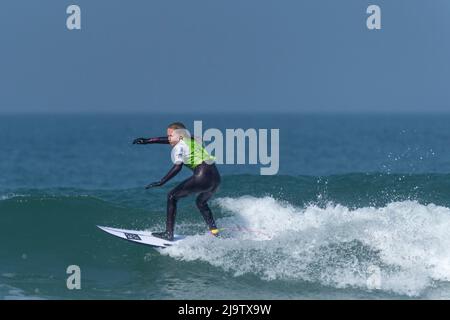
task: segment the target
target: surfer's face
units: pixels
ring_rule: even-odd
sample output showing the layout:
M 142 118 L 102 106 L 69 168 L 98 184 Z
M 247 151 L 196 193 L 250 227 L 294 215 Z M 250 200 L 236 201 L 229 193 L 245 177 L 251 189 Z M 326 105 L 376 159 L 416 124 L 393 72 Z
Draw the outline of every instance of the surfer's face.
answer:
M 171 146 L 175 146 L 179 141 L 180 137 L 176 132 L 177 131 L 171 128 L 168 128 L 167 130 L 167 134 L 169 142 Z

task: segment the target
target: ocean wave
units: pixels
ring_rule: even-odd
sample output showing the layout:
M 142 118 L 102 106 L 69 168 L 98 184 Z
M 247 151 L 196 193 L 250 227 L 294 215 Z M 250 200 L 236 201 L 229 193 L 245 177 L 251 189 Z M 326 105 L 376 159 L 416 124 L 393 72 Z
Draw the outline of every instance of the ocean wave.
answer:
M 206 235 L 193 236 L 178 245 L 161 251 L 164 254 L 186 261 L 201 260 L 236 275 L 253 274 L 264 280 L 303 281 L 316 283 L 337 288 L 357 288 L 365 290 L 380 290 L 408 296 L 419 296 L 436 281 L 450 281 L 450 208 L 432 204 L 424 205 L 414 201 L 393 202 L 383 207 L 367 207 L 352 209 L 342 205 L 330 203 L 324 207 L 313 205 L 299 208 L 270 197 L 255 197 L 248 196 L 237 198 L 222 198 L 217 200 L 217 204 L 230 215 L 219 220 L 219 225 L 225 228 L 221 239 L 205 239 Z
M 192 198 L 180 201 L 175 232 L 191 235 L 178 246 L 163 250 L 162 254 L 186 261 L 202 261 L 216 267 L 218 272 L 229 272 L 235 276 L 250 275 L 265 281 L 307 282 L 331 288 L 355 288 L 370 292 L 391 293 L 415 297 L 427 295 L 428 289 L 447 285 L 450 277 L 450 199 L 448 193 L 449 175 L 409 175 L 349 174 L 327 177 L 287 176 L 265 177 L 244 175 L 224 177 L 218 199 L 212 202 L 211 206 L 222 235 L 219 240 L 206 234 L 205 225 Z M 140 188 L 117 190 L 48 189 L 44 190 L 20 189 L 3 191 L 3 199 L 0 203 L 0 248 L 12 265 L 25 253 L 33 259 L 44 256 L 49 267 L 76 254 L 77 262 L 96 267 L 100 261 L 121 260 L 124 250 L 133 257 L 130 263 L 142 258 L 138 248 L 110 238 L 94 227 L 98 224 L 138 230 L 160 230 L 165 224 L 166 193 L 172 185 L 149 192 Z M 17 225 L 22 236 L 17 237 Z M 14 246 L 10 241 L 14 237 Z
M 6 194 L 0 195 L 0 201 L 3 201 L 18 197 L 24 197 L 27 195 L 12 193 L 8 193 Z
M 1 284 L 0 285 L 0 297 L 5 300 L 46 300 L 43 298 L 35 295 L 31 295 L 25 294 L 26 293 L 22 290 L 9 285 Z M 37 288 L 35 291 L 36 294 L 40 294 Z

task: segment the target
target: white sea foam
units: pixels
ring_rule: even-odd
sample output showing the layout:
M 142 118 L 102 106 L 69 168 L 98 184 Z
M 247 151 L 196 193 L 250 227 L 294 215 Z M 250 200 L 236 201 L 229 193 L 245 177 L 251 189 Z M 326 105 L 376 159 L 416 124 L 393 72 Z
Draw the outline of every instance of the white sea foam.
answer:
M 331 204 L 324 208 L 312 205 L 305 208 L 298 208 L 271 198 L 242 197 L 237 199 L 225 198 L 217 200 L 218 204 L 232 215 L 218 220 L 218 225 L 225 228 L 222 238 L 214 238 L 209 235 L 200 235 L 189 237 L 179 245 L 160 251 L 164 254 L 187 261 L 202 260 L 237 275 L 254 274 L 266 280 L 306 281 L 339 288 L 360 288 L 366 290 L 381 290 L 409 296 L 418 296 L 437 282 L 450 282 L 450 208 L 432 205 L 423 205 L 414 201 L 393 202 L 382 208 L 366 207 L 352 210 L 344 206 Z
M 10 199 L 14 197 L 16 195 L 12 194 L 3 194 L 5 195 L 0 195 L 0 201 L 2 201 Z
M 4 194 L 0 195 L 0 201 L 8 200 L 16 197 L 24 197 L 25 195 L 18 194 L 12 193 L 6 193 L 8 194 Z
M 25 294 L 23 290 L 7 285 L 3 284 L 0 284 L 0 299 L 9 300 L 44 300 L 43 298 L 35 296 Z

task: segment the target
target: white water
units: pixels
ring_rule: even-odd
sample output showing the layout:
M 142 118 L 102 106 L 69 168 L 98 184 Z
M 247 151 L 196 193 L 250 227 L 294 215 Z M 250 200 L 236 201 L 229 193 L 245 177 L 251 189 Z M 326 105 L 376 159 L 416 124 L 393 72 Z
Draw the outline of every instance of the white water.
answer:
M 450 209 L 431 204 L 425 206 L 413 201 L 393 202 L 382 208 L 367 207 L 351 210 L 345 206 L 329 204 L 325 209 L 312 205 L 305 208 L 297 208 L 269 197 L 260 198 L 242 197 L 237 199 L 225 198 L 217 200 L 222 209 L 230 213 L 229 217 L 218 220 L 218 226 L 228 228 L 223 231 L 224 238 L 214 238 L 209 235 L 201 235 L 189 237 L 179 245 L 163 250 L 162 253 L 185 261 L 202 260 L 237 275 L 254 274 L 264 280 L 303 281 L 339 288 L 357 288 L 365 290 L 378 290 L 411 296 L 419 296 L 432 287 L 437 282 L 442 283 L 450 280 Z
M 0 282 L 0 299 L 7 300 L 44 300 L 44 299 L 37 296 L 34 296 L 25 294 L 23 290 L 7 285 L 3 284 L 2 284 Z
M 6 194 L 0 195 L 0 201 L 8 200 L 15 197 L 19 196 L 21 195 L 17 195 L 13 193 L 10 193 Z

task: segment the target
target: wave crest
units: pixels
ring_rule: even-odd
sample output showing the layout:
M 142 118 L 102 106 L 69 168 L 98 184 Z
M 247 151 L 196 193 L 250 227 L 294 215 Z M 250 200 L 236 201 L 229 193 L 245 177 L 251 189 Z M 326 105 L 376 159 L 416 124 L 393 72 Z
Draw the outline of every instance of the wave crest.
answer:
M 310 205 L 304 208 L 297 208 L 285 202 L 281 202 L 271 197 L 258 198 L 247 196 L 238 198 L 223 198 L 217 200 L 217 204 L 230 215 L 219 220 L 219 225 L 225 229 L 223 239 L 206 239 L 207 235 L 190 237 L 180 245 L 164 250 L 165 254 L 187 261 L 200 260 L 234 273 L 237 276 L 245 274 L 255 274 L 266 280 L 308 281 L 338 288 L 354 287 L 369 290 L 382 290 L 410 296 L 418 296 L 436 281 L 450 281 L 450 209 L 432 204 L 423 205 L 415 201 L 392 202 L 383 207 L 368 207 L 353 209 L 337 204 L 329 204 L 324 207 Z

